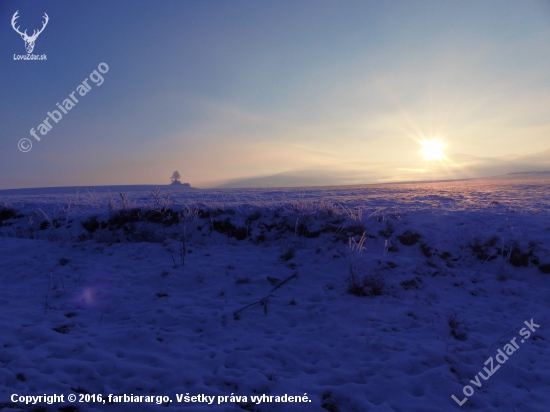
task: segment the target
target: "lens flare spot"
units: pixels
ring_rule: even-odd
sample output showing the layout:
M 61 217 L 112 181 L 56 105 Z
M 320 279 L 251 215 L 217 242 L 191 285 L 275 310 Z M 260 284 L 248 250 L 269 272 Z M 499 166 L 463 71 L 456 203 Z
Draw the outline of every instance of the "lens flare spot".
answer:
M 95 300 L 95 290 L 92 288 L 85 288 L 82 294 L 82 298 L 86 303 L 90 304 L 94 302 Z

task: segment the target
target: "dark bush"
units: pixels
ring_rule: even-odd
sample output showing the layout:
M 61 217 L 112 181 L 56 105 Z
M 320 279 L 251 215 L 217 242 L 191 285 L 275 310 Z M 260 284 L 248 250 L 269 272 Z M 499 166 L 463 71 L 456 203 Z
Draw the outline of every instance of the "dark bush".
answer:
M 403 235 L 397 236 L 397 237 L 402 244 L 406 246 L 411 246 L 415 244 L 419 241 L 422 236 L 420 234 L 411 232 L 407 230 L 407 231 L 402 234 Z
M 18 217 L 15 209 L 9 206 L 3 206 L 1 207 L 0 208 L 0 224 L 9 219 Z
M 206 209 L 198 209 L 198 210 L 197 214 L 198 218 L 204 219 L 208 219 L 211 217 L 211 213 L 210 210 Z
M 479 239 L 475 238 L 473 241 L 468 244 L 468 246 L 472 251 L 478 260 L 489 261 L 493 260 L 497 258 L 497 254 L 495 253 L 490 254 L 488 251 L 488 246 L 493 242 L 488 242 L 483 245 L 481 244 Z
M 357 270 L 350 268 L 350 275 L 347 280 L 348 284 L 347 291 L 348 293 L 359 297 L 370 296 L 381 296 L 386 282 L 385 277 L 381 274 L 376 272 L 362 276 L 357 274 Z
M 366 289 L 370 292 L 369 294 L 374 296 L 378 296 L 382 295 L 382 292 L 386 282 L 384 276 L 378 273 L 373 273 L 375 274 L 365 276 L 363 280 L 363 284 Z
M 285 262 L 290 260 L 294 257 L 295 253 L 295 250 L 291 248 L 288 248 L 280 257 L 281 260 L 285 261 Z
M 256 211 L 247 217 L 246 223 L 249 224 L 261 218 L 262 214 L 260 210 L 256 210 Z
M 179 222 L 180 218 L 179 214 L 172 209 L 168 209 L 162 212 L 154 210 L 149 210 L 145 212 L 143 216 L 145 220 L 154 223 L 160 223 L 166 226 L 171 226 L 171 225 Z
M 245 227 L 237 227 L 231 223 L 230 218 L 227 218 L 221 221 L 219 220 L 212 220 L 212 226 L 214 230 L 220 233 L 226 234 L 230 237 L 234 237 L 238 240 L 244 240 L 248 235 L 248 229 Z
M 439 255 L 441 259 L 445 259 L 444 260 L 452 257 L 451 253 L 446 251 L 447 252 L 444 252 Z
M 385 225 L 384 229 L 379 230 L 378 234 L 384 238 L 389 239 L 394 232 L 395 230 L 394 226 L 390 220 L 385 220 Z
M 400 284 L 405 290 L 414 289 L 418 289 L 419 286 L 417 281 L 415 280 L 417 279 L 409 279 L 411 280 L 407 280 L 400 282 Z
M 366 230 L 365 226 L 362 223 L 358 224 L 350 225 L 343 230 L 344 234 L 345 234 L 346 240 L 350 237 L 356 236 L 362 236 L 362 235 Z
M 527 267 L 529 264 L 529 260 L 530 254 L 528 253 L 523 252 L 519 247 L 515 246 L 514 246 L 511 251 L 509 261 L 510 265 L 511 264 L 515 267 Z
M 132 209 L 124 209 L 113 213 L 110 217 L 108 223 L 110 227 L 114 228 L 119 229 L 128 223 L 133 223 L 138 222 L 144 220 L 141 209 L 137 208 Z
M 463 321 L 459 320 L 456 313 L 451 313 L 453 314 L 448 315 L 448 324 L 451 329 L 452 336 L 456 339 L 460 341 L 467 341 L 467 333 Z
M 364 288 L 362 284 L 361 284 L 358 279 L 357 281 L 348 281 L 348 285 L 347 290 L 348 293 L 355 296 L 362 297 L 367 296 L 367 293 Z
M 99 222 L 97 216 L 93 216 L 88 219 L 82 222 L 81 223 L 82 227 L 90 234 L 95 232 L 101 228 L 104 229 L 107 227 L 107 223 L 102 221 L 103 222 Z
M 422 252 L 425 257 L 429 258 L 434 255 L 436 251 L 425 243 L 421 243 L 420 246 Z
M 305 223 L 300 223 L 296 228 L 297 234 L 300 236 L 304 236 L 307 238 L 315 238 L 319 237 L 323 230 L 319 230 L 313 231 L 308 228 L 308 225 L 304 224 Z
M 42 221 L 39 228 L 40 230 L 44 230 L 50 227 L 50 221 L 46 220 Z M 61 227 L 61 225 L 56 218 L 51 221 L 51 225 L 53 228 L 57 228 Z

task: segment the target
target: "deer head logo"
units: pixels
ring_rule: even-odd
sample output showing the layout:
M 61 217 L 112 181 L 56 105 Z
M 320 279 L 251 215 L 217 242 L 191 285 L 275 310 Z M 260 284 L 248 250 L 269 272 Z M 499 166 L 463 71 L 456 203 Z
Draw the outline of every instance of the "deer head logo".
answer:
M 44 13 L 44 18 L 45 20 L 41 29 L 39 30 L 34 30 L 32 35 L 30 36 L 27 35 L 26 30 L 22 33 L 19 29 L 20 26 L 16 27 L 16 20 L 19 18 L 18 11 L 16 11 L 12 18 L 11 24 L 14 30 L 19 34 L 20 34 L 25 43 L 25 47 L 28 54 L 32 53 L 34 48 L 36 39 L 46 26 L 49 20 L 48 14 Z

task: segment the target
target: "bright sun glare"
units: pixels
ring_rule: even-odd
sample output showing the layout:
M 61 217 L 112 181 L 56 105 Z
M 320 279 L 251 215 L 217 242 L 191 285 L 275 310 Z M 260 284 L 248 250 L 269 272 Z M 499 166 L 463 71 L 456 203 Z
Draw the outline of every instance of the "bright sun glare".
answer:
M 445 156 L 443 152 L 444 146 L 442 142 L 438 140 L 432 139 L 434 140 L 426 140 L 421 143 L 422 147 L 422 154 L 426 160 L 436 160 L 443 159 Z

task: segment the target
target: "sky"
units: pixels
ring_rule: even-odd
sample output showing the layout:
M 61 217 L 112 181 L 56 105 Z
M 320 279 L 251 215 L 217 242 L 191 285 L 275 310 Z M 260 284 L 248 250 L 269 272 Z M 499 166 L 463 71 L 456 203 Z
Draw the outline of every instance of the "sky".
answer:
M 166 184 L 175 170 L 194 187 L 304 184 L 297 176 L 313 176 L 312 184 L 352 184 L 489 175 L 532 164 L 530 156 L 550 149 L 550 1 L 290 1 L 103 1 L 1 1 L 0 8 L 0 189 L 57 186 L 135 184 Z M 47 60 L 19 60 L 27 54 L 24 41 L 10 23 L 17 10 L 16 27 L 30 35 L 42 26 L 45 12 L 50 20 L 35 41 L 33 53 Z M 438 139 L 444 148 L 437 159 L 428 160 L 422 152 L 422 141 Z M 78 101 L 64 114 L 57 108 L 73 94 Z M 86 78 L 90 87 L 82 97 L 76 89 Z M 48 118 L 51 128 L 44 136 L 38 128 Z

